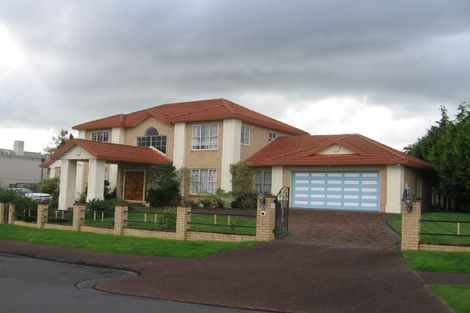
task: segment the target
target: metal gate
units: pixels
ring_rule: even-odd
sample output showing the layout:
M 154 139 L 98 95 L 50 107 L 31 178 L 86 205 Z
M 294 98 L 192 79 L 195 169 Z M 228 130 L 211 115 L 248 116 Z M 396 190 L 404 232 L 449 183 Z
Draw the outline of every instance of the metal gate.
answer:
M 285 186 L 281 188 L 276 197 L 275 204 L 275 224 L 274 233 L 276 238 L 282 238 L 288 234 L 288 228 L 289 206 L 289 198 L 290 188 Z
M 9 204 L 7 203 L 5 203 L 2 209 L 3 209 L 2 215 L 3 221 L 2 219 L 2 223 L 7 224 L 9 223 Z

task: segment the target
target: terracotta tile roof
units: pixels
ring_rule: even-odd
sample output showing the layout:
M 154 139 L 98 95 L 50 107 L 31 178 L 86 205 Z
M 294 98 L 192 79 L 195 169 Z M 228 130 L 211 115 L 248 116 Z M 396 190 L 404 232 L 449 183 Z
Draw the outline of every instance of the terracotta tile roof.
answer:
M 232 102 L 225 99 L 211 99 L 198 101 L 177 103 L 165 104 L 127 114 L 119 114 L 77 125 L 72 128 L 77 130 L 90 129 L 99 129 L 115 127 L 134 127 L 142 121 L 151 116 L 158 120 L 168 124 L 172 124 L 178 122 L 185 122 L 219 120 L 229 118 L 237 118 L 245 122 L 294 135 L 305 135 L 309 133 L 281 122 Z
M 165 163 L 172 164 L 171 160 L 169 159 L 160 152 L 152 148 L 148 148 L 126 145 L 100 142 L 81 139 L 72 139 L 60 148 L 56 150 L 42 166 L 43 167 L 48 167 L 67 151 L 74 146 L 78 145 L 98 159 L 114 162 L 120 162 L 144 164 L 160 164 Z
M 432 170 L 431 164 L 389 147 L 364 136 L 357 134 L 343 134 L 341 135 L 292 136 L 279 137 L 249 158 L 247 162 L 257 166 L 288 165 L 308 165 L 317 166 L 340 165 L 369 165 L 392 164 L 400 164 L 425 169 Z M 318 154 L 320 152 L 335 144 L 336 144 L 352 151 L 352 154 Z

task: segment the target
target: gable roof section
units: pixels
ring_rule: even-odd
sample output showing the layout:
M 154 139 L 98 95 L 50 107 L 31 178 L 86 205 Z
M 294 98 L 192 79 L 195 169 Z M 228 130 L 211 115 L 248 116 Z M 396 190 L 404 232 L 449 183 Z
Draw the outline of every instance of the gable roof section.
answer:
M 248 123 L 260 126 L 294 135 L 305 135 L 309 133 L 249 109 L 225 99 L 212 99 L 208 100 L 165 104 L 127 114 L 119 114 L 73 126 L 73 129 L 79 130 L 88 129 L 99 129 L 115 127 L 134 127 L 147 118 L 151 117 L 168 124 L 173 124 L 177 122 L 188 122 L 218 120 L 232 118 L 236 118 Z
M 79 139 L 72 139 L 58 149 L 49 157 L 48 161 L 43 164 L 42 167 L 48 167 L 70 149 L 75 146 L 79 146 L 98 159 L 115 162 L 120 162 L 144 164 L 163 164 L 161 163 L 172 164 L 171 160 L 169 159 L 161 153 L 151 148 L 140 147 L 127 145 L 108 143 Z
M 364 136 L 357 134 L 344 134 L 342 135 L 293 136 L 285 137 L 279 137 L 249 158 L 247 162 L 257 166 L 289 165 L 320 166 L 343 165 L 373 165 L 400 164 L 423 169 L 431 170 L 432 166 L 428 163 L 382 144 Z M 353 154 L 316 154 L 333 144 L 337 144 L 346 148 L 354 152 Z

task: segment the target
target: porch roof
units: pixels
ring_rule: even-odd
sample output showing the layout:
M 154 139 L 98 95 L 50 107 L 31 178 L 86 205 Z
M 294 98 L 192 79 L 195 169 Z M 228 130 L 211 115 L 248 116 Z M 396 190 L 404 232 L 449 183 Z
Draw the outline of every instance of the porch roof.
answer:
M 152 147 L 147 148 L 128 145 L 108 143 L 81 139 L 72 139 L 65 144 L 50 155 L 48 161 L 42 164 L 41 167 L 48 167 L 65 153 L 75 146 L 79 146 L 98 159 L 107 161 L 146 164 L 152 165 L 155 164 L 172 164 L 171 160 L 167 158 L 164 154 Z

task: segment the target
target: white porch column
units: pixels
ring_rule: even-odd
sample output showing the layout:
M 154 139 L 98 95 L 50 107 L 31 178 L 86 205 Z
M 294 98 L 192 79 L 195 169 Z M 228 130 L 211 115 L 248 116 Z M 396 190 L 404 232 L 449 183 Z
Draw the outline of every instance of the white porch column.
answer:
M 85 168 L 84 166 L 84 162 L 78 161 L 77 164 L 77 169 L 75 187 L 75 196 L 77 197 L 84 192 L 84 185 L 83 180 Z M 86 130 L 79 130 L 78 138 L 81 139 L 86 139 Z
M 273 166 L 272 169 L 271 175 L 272 179 L 271 186 L 271 194 L 276 195 L 283 186 L 283 166 Z
M 89 162 L 88 185 L 87 197 L 87 201 L 94 199 L 103 199 L 104 188 L 105 170 L 105 160 L 90 159 Z
M 118 172 L 118 166 L 115 164 L 110 164 L 109 167 L 109 180 L 110 186 L 109 184 L 110 191 L 113 191 L 115 187 L 116 188 L 117 184 Z M 111 143 L 122 144 L 124 144 L 124 128 L 120 127 L 114 127 L 112 128 L 111 137 Z
M 401 200 L 404 187 L 404 167 L 400 165 L 387 165 L 387 182 L 386 193 L 387 195 L 385 211 L 388 213 L 400 213 L 401 209 Z
M 241 139 L 241 121 L 236 119 L 224 119 L 223 122 L 223 137 L 222 144 L 221 179 L 221 188 L 228 192 L 228 191 L 232 191 L 232 176 L 230 172 L 230 165 L 236 163 L 240 161 Z
M 177 170 L 185 167 L 185 163 L 186 135 L 186 127 L 185 122 L 176 122 L 175 125 L 174 139 L 173 158 L 173 164 Z M 180 194 L 184 196 L 184 181 L 182 181 L 180 188 Z
M 75 200 L 75 185 L 77 162 L 73 160 L 61 160 L 60 190 L 59 197 L 59 205 L 58 210 L 66 210 L 74 204 Z

